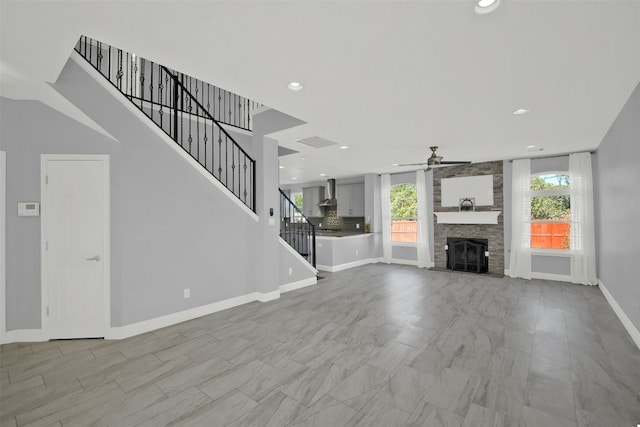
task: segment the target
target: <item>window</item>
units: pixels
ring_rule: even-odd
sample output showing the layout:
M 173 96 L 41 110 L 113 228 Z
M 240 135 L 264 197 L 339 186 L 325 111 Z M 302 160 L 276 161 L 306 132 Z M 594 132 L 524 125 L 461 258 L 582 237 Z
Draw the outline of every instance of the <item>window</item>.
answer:
M 391 241 L 397 243 L 417 243 L 417 196 L 416 185 L 412 184 L 399 184 L 391 187 L 390 192 L 391 222 Z
M 297 193 L 292 193 L 291 195 L 291 199 L 296 206 L 299 210 L 299 211 L 295 210 L 293 214 L 294 216 L 294 222 L 302 222 L 303 199 L 303 194 L 304 193 L 301 192 Z
M 532 176 L 530 181 L 531 199 L 531 248 L 542 249 L 555 249 L 568 250 L 571 246 L 570 238 L 571 222 L 570 178 L 566 173 L 546 173 Z

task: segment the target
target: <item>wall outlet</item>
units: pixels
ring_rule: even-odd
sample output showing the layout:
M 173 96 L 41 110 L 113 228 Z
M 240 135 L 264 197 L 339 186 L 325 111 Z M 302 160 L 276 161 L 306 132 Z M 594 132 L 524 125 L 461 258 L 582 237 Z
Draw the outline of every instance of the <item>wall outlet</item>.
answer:
M 291 267 L 289 267 L 288 272 L 289 275 L 292 275 L 293 273 L 293 268 Z
M 360 228 L 360 224 L 358 222 L 356 225 L 356 229 L 359 229 Z
M 190 288 L 185 288 L 183 291 L 184 300 L 185 299 L 190 298 Z
M 358 256 L 359 252 L 357 248 L 355 251 L 355 255 Z

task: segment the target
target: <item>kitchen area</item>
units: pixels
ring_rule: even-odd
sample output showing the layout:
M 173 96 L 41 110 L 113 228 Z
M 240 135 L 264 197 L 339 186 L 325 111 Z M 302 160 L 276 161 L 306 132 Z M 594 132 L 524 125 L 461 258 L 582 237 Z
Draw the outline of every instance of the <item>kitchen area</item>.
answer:
M 370 232 L 370 223 L 366 221 L 365 212 L 365 186 L 363 182 L 344 183 L 337 185 L 335 179 L 328 179 L 324 185 L 317 185 L 302 187 L 302 197 L 295 197 L 295 190 L 289 192 L 290 196 L 299 203 L 301 198 L 302 206 L 298 206 L 311 223 L 315 226 L 316 236 L 316 265 L 319 270 L 334 272 L 377 261 L 372 261 L 373 253 L 373 236 Z

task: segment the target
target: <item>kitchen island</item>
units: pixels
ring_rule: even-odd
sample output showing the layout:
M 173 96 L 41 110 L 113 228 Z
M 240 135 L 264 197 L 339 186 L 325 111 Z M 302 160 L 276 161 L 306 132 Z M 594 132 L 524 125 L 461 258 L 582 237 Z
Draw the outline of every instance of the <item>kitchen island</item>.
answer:
M 373 233 L 360 233 L 344 231 L 338 232 L 318 232 L 316 235 L 316 262 L 318 270 L 333 272 L 371 263 L 378 262 L 378 258 L 373 256 L 374 252 L 374 242 Z

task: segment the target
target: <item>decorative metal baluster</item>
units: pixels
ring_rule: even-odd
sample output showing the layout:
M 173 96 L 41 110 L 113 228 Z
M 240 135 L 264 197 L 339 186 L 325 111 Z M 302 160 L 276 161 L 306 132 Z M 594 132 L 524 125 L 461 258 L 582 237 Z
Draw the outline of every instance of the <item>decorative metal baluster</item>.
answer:
M 102 71 L 102 60 L 103 56 L 102 51 L 102 44 L 101 42 L 97 42 L 97 61 L 98 69 L 100 72 L 100 73 L 104 75 L 104 74 Z
M 221 90 L 222 89 L 218 88 L 218 114 L 220 114 L 221 108 L 221 100 L 222 102 Z M 215 115 L 216 119 L 220 119 L 218 118 L 220 117 L 216 116 Z
M 244 186 L 243 197 L 243 201 L 246 205 L 247 199 L 247 157 L 245 154 L 244 159 L 244 163 L 243 167 L 244 173 Z
M 118 70 L 116 76 L 117 85 L 119 90 L 122 91 L 122 77 L 123 73 L 122 68 L 122 51 L 118 49 L 117 53 L 118 57 Z
M 221 152 L 222 142 L 222 133 L 220 128 L 218 128 L 219 137 L 218 138 L 219 151 L 218 162 L 218 178 L 222 183 L 222 156 Z
M 163 87 L 164 89 L 162 77 L 164 71 L 161 67 L 159 70 L 158 95 L 159 107 L 159 111 L 158 113 L 160 117 L 159 122 L 160 120 L 160 128 L 163 129 L 163 113 L 164 115 L 163 106 Z
M 189 131 L 188 141 L 189 145 L 189 152 L 192 157 L 193 157 L 192 148 L 192 132 L 191 128 L 192 118 L 191 114 L 192 108 L 192 100 L 190 96 L 188 100 L 189 103 L 187 108 L 188 110 Z M 189 83 L 190 85 L 190 81 L 189 79 Z M 189 93 L 191 92 L 189 89 Z
M 232 164 L 231 169 L 232 167 L 231 174 L 231 188 L 235 195 L 235 171 L 236 167 L 235 162 L 235 150 L 232 146 Z
M 150 92 L 150 116 L 153 121 L 154 108 L 153 101 L 154 86 L 153 84 L 154 66 L 155 65 L 151 60 L 150 62 L 150 82 L 149 86 Z

